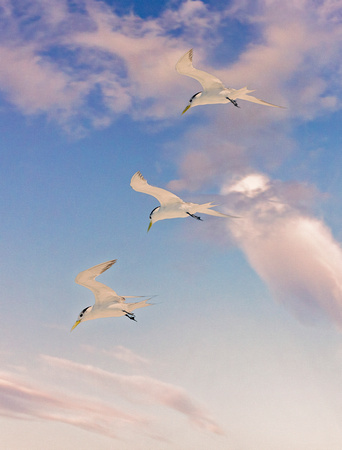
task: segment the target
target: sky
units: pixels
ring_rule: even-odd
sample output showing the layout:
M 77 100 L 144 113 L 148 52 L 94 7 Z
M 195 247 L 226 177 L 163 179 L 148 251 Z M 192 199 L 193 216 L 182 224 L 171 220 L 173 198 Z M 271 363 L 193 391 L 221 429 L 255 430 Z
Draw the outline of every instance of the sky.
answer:
M 342 273 L 341 190 L 342 6 L 339 0 L 207 0 L 135 1 L 119 0 L 0 0 L 0 42 L 1 214 L 0 417 L 3 446 L 9 450 L 109 449 L 134 450 L 339 450 L 342 446 Z M 95 302 L 91 292 L 73 281 L 80 271 L 115 258 L 118 262 L 98 279 L 122 295 L 151 295 L 153 306 L 135 311 L 137 323 L 122 317 L 88 321 L 69 332 L 80 311 Z M 255 96 L 286 108 L 278 109 L 239 100 L 239 109 L 230 104 L 198 106 L 181 115 L 191 96 L 201 89 L 197 81 L 176 73 L 175 63 L 192 47 L 194 66 L 218 76 L 228 87 L 255 89 Z M 150 184 L 171 190 L 186 201 L 215 203 L 220 212 L 240 216 L 239 220 L 205 216 L 202 222 L 190 218 L 159 221 L 147 234 L 150 212 L 159 202 L 130 188 L 130 179 L 139 169 Z

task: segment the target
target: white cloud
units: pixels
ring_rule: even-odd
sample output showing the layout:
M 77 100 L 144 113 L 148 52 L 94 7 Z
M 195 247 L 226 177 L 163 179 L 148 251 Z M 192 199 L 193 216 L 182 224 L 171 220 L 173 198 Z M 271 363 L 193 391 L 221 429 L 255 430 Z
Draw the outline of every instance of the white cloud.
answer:
M 276 299 L 289 307 L 301 320 L 308 321 L 321 317 L 323 313 L 340 327 L 342 326 L 342 248 L 334 239 L 330 230 L 322 221 L 305 214 L 287 202 L 287 194 L 284 189 L 282 195 L 278 195 L 281 183 L 276 184 L 260 174 L 264 181 L 262 189 L 253 191 L 253 196 L 250 195 L 250 175 L 243 179 L 237 184 L 223 187 L 224 192 L 235 192 L 235 203 L 239 206 L 242 219 L 229 222 L 229 229 L 246 255 L 251 265 L 269 287 Z M 290 200 L 292 195 L 290 188 L 289 193 Z
M 175 63 L 186 49 L 182 37 L 171 37 L 170 32 L 180 26 L 185 27 L 182 34 L 191 26 L 193 38 L 201 42 L 205 30 L 212 32 L 212 25 L 220 20 L 220 15 L 209 11 L 202 1 L 188 1 L 180 4 L 178 8 L 167 10 L 160 18 L 143 20 L 132 13 L 120 16 L 104 2 L 90 0 L 85 3 L 77 0 L 72 11 L 65 2 L 52 3 L 42 0 L 35 2 L 29 0 L 19 5 L 10 1 L 3 3 L 2 14 L 5 26 L 0 34 L 1 65 L 0 78 L 0 88 L 5 94 L 6 98 L 25 114 L 45 113 L 66 127 L 66 120 L 76 119 L 80 123 L 89 122 L 96 127 L 108 126 L 118 113 L 129 112 L 137 119 L 147 118 L 160 119 L 178 114 L 181 108 L 174 93 L 177 89 L 182 92 L 180 77 L 175 71 Z M 96 93 L 97 105 L 92 107 L 91 96 Z
M 96 127 L 107 126 L 119 113 L 128 112 L 136 119 L 163 119 L 176 116 L 192 93 L 186 86 L 193 86 L 194 82 L 177 74 L 174 68 L 179 57 L 191 46 L 195 47 L 196 65 L 217 74 L 228 85 L 239 88 L 246 83 L 267 101 L 289 105 L 288 115 L 309 119 L 338 107 L 337 96 L 341 89 L 341 77 L 327 74 L 341 73 L 340 57 L 341 30 L 337 4 L 327 0 L 314 9 L 312 1 L 294 2 L 242 2 L 217 11 L 200 0 L 187 0 L 167 9 L 157 18 L 142 19 L 132 13 L 120 16 L 105 2 L 90 0 L 86 2 L 76 1 L 72 11 L 65 1 L 56 3 L 43 0 L 35 2 L 29 0 L 19 5 L 12 1 L 2 2 L 2 22 L 4 26 L 0 34 L 1 56 L 0 88 L 9 100 L 26 114 L 46 113 L 63 124 L 72 117 Z M 221 27 L 229 17 L 247 23 L 255 37 L 235 63 L 219 68 L 206 67 L 207 53 L 220 38 Z M 281 120 L 286 116 L 259 109 L 260 113 L 253 119 L 263 125 L 272 120 Z M 96 94 L 98 104 L 93 108 L 90 96 Z
M 306 119 L 311 119 L 318 115 L 334 110 L 337 106 L 333 100 L 327 102 L 325 98 L 334 97 L 341 94 L 341 80 L 334 75 L 341 70 L 340 52 L 342 35 L 341 28 L 341 6 L 333 5 L 331 1 L 316 2 L 309 0 L 285 2 L 260 0 L 256 2 L 249 1 L 236 8 L 246 21 L 254 25 L 258 32 L 258 36 L 241 55 L 240 60 L 230 68 L 229 75 L 232 80 L 249 78 L 255 80 L 254 87 L 262 86 L 271 92 L 286 92 L 285 106 L 289 107 L 291 116 L 295 116 Z
M 232 185 L 222 189 L 222 194 L 227 194 L 236 192 L 238 193 L 242 193 L 248 197 L 255 197 L 258 193 L 266 191 L 267 189 L 268 178 L 262 174 L 254 173 L 256 174 L 250 174 L 242 178 Z

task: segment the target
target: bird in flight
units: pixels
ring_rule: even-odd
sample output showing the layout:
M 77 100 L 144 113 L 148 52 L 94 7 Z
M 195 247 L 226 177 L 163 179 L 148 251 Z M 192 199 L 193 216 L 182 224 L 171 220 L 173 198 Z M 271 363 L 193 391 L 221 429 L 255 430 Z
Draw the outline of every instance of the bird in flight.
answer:
M 135 320 L 135 316 L 132 311 L 136 309 L 152 305 L 147 302 L 149 299 L 134 303 L 126 303 L 126 298 L 134 298 L 138 296 L 120 296 L 111 288 L 95 280 L 97 276 L 101 274 L 111 267 L 117 260 L 112 260 L 94 266 L 79 273 L 76 278 L 75 282 L 89 289 L 94 293 L 95 299 L 95 303 L 93 306 L 89 306 L 82 310 L 71 330 L 71 331 L 80 323 L 84 321 L 107 317 L 116 317 L 125 316 L 132 320 Z
M 183 114 L 191 107 L 199 105 L 211 104 L 232 103 L 234 106 L 239 107 L 236 99 L 241 99 L 260 104 L 274 107 L 283 108 L 282 106 L 278 106 L 259 99 L 248 94 L 255 91 L 253 90 L 249 90 L 245 87 L 240 89 L 227 88 L 218 78 L 204 71 L 194 68 L 192 63 L 193 53 L 193 49 L 191 49 L 176 63 L 176 68 L 177 72 L 195 79 L 202 85 L 203 91 L 198 92 L 191 97 L 188 104 L 181 114 Z
M 147 181 L 139 171 L 133 175 L 130 183 L 131 187 L 136 191 L 144 193 L 153 196 L 159 201 L 160 205 L 153 209 L 149 216 L 150 220 L 147 232 L 148 232 L 154 223 L 160 220 L 175 218 L 179 218 L 192 217 L 198 220 L 203 220 L 198 216 L 194 214 L 198 213 L 202 213 L 215 216 L 237 218 L 237 216 L 227 215 L 211 209 L 213 207 L 218 206 L 211 203 L 199 204 L 189 202 L 185 202 L 180 198 L 167 190 L 149 185 Z

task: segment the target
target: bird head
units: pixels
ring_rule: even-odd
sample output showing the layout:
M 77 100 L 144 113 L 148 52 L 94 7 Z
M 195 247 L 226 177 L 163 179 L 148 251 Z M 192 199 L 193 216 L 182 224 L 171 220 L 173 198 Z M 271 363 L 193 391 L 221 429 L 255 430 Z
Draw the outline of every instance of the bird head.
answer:
M 184 114 L 189 109 L 193 106 L 196 106 L 196 101 L 202 94 L 201 90 L 200 92 L 197 93 L 193 95 L 190 99 L 188 104 L 184 110 L 183 110 L 182 114 Z
M 151 212 L 149 216 L 150 220 L 149 225 L 147 231 L 148 232 L 154 223 L 159 220 L 156 215 L 157 212 L 160 208 L 160 206 L 156 206 Z
M 87 317 L 87 316 L 90 312 L 92 308 L 93 307 L 89 306 L 88 307 L 82 310 L 77 319 L 75 323 L 71 329 L 70 331 L 72 331 L 81 321 L 88 320 Z

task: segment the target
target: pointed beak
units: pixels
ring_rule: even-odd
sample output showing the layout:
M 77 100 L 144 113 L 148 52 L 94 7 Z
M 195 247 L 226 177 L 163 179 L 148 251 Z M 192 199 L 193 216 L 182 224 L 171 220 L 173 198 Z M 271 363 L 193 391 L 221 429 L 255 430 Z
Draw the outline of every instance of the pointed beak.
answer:
M 151 220 L 148 227 L 147 232 L 149 231 L 152 226 L 152 220 Z
M 81 321 L 82 320 L 77 320 L 73 326 L 70 331 L 72 331 L 75 327 L 76 329 L 76 327 Z
M 190 110 L 191 105 L 190 103 L 189 106 L 188 104 L 184 110 L 183 109 L 182 116 L 189 108 Z

